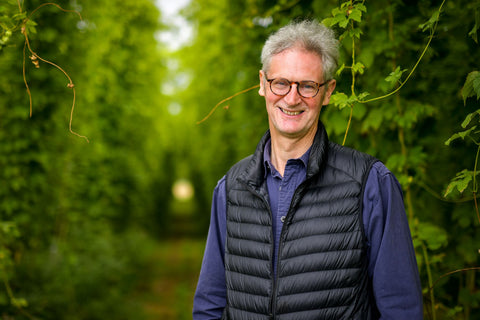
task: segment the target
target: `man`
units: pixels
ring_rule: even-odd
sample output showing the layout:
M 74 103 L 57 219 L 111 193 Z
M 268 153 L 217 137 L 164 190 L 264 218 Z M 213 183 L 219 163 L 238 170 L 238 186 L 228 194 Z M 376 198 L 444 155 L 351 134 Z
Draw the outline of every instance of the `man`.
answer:
M 302 21 L 287 25 L 268 38 L 262 51 L 262 69 L 259 73 L 260 83 L 259 94 L 265 98 L 270 129 L 260 141 L 254 154 L 233 166 L 214 190 L 211 221 L 203 263 L 194 299 L 193 320 L 214 319 L 254 320 L 272 319 L 283 320 L 292 319 L 392 319 L 411 320 L 422 319 L 422 297 L 418 271 L 399 184 L 395 178 L 382 163 L 370 156 L 328 141 L 327 135 L 319 117 L 322 106 L 328 104 L 336 83 L 333 78 L 338 58 L 338 43 L 331 30 L 314 21 Z

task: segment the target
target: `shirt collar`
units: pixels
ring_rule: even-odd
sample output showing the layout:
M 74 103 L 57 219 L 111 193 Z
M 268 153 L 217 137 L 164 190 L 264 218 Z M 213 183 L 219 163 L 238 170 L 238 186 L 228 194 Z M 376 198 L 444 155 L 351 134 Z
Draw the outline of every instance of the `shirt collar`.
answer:
M 270 171 L 273 175 L 273 169 L 276 173 L 276 169 L 273 165 L 271 161 L 271 139 L 269 139 L 266 143 L 264 149 L 263 155 L 264 161 L 264 166 L 265 178 Z M 300 160 L 306 168 L 308 167 L 309 155 L 310 155 L 311 147 L 299 158 L 297 159 L 291 159 L 294 160 Z

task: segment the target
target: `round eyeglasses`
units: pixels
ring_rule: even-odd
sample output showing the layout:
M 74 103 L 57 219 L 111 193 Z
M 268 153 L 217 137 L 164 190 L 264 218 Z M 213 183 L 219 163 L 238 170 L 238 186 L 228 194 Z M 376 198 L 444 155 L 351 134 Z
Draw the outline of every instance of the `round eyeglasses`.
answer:
M 329 82 L 328 80 L 320 84 L 313 81 L 302 81 L 298 82 L 289 80 L 284 78 L 280 78 L 268 79 L 267 77 L 266 81 L 270 83 L 270 88 L 272 92 L 276 95 L 281 96 L 287 95 L 290 91 L 292 87 L 292 83 L 297 85 L 297 91 L 299 95 L 305 98 L 311 98 L 315 97 L 318 93 L 320 88 Z

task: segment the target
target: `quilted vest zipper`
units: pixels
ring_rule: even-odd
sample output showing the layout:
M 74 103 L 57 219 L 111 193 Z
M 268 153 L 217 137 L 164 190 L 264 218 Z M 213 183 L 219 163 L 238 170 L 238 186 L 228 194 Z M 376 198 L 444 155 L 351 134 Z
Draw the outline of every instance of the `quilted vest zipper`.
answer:
M 275 319 L 276 315 L 276 304 L 278 276 L 280 269 L 281 259 L 280 259 L 284 241 L 284 239 L 291 217 L 293 213 L 293 209 L 299 203 L 300 199 L 300 194 L 304 191 L 306 183 L 308 179 L 300 184 L 295 191 L 290 204 L 289 209 L 286 216 L 284 224 L 283 224 L 279 240 L 279 245 L 277 257 L 277 271 L 275 275 L 271 300 L 271 308 L 272 312 L 271 315 L 271 319 Z M 273 258 L 273 251 L 272 253 L 272 260 Z M 273 234 L 273 228 L 272 231 Z

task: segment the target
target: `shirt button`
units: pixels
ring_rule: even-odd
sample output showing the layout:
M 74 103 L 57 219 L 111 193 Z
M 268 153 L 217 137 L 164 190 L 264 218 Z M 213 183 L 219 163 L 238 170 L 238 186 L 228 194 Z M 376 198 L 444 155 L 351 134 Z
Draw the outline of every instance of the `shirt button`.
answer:
M 285 218 L 287 217 L 283 216 L 282 215 L 281 219 L 280 219 L 283 224 L 285 222 Z

